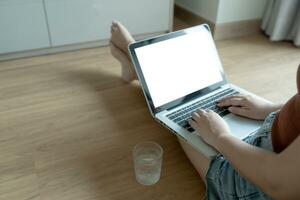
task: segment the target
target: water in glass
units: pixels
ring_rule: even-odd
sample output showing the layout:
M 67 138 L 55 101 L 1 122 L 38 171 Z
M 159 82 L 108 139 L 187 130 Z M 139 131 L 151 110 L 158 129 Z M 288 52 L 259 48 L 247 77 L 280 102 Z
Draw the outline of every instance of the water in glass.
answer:
M 160 178 L 161 171 L 162 155 L 162 149 L 158 144 L 151 142 L 144 142 L 146 143 L 141 143 L 135 146 L 134 151 L 134 164 L 136 180 L 141 184 L 146 185 L 152 185 L 158 182 Z

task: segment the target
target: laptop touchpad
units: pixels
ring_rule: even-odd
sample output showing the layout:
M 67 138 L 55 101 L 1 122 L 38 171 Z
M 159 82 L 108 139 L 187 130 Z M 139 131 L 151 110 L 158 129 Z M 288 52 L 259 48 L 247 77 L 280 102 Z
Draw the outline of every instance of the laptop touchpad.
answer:
M 228 124 L 232 133 L 232 135 L 240 139 L 242 139 L 246 137 L 250 134 L 254 132 L 260 128 L 263 123 L 263 121 L 255 120 L 250 119 L 238 116 L 233 114 L 230 114 L 223 118 L 225 119 L 225 120 Z

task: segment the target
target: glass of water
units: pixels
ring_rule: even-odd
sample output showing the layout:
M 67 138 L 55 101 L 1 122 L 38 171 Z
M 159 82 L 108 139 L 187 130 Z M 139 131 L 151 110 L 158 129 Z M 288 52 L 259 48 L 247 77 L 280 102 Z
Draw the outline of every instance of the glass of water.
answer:
M 133 157 L 135 173 L 136 178 L 137 182 L 138 182 L 143 185 L 152 185 L 158 182 L 160 178 L 162 161 L 163 150 L 161 146 L 158 144 L 154 142 L 143 142 L 136 145 L 135 146 L 133 150 Z

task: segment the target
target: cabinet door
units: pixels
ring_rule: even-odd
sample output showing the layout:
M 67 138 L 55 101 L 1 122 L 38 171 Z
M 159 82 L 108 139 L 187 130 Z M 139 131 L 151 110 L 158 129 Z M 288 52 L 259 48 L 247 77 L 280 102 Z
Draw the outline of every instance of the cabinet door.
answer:
M 169 30 L 170 6 L 171 0 L 91 0 L 45 0 L 46 9 L 47 13 L 51 38 L 54 46 L 100 40 L 108 39 L 110 35 L 110 25 L 113 19 L 120 20 L 134 34 L 141 34 L 165 31 Z
M 42 48 L 46 47 L 50 47 L 49 37 L 46 22 L 43 4 L 43 0 L 0 0 L 0 54 L 13 52 L 34 49 Z

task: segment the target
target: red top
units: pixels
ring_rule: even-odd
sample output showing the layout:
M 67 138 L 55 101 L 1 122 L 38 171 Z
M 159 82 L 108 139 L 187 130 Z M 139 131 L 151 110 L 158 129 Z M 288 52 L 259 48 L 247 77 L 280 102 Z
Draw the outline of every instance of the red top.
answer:
M 300 78 L 300 65 L 299 65 L 297 73 L 297 83 L 298 93 L 289 100 L 282 108 L 277 115 L 273 123 L 272 128 L 272 143 L 274 152 L 279 153 L 284 150 L 287 146 L 295 140 L 300 133 Z

